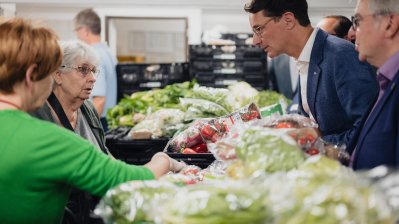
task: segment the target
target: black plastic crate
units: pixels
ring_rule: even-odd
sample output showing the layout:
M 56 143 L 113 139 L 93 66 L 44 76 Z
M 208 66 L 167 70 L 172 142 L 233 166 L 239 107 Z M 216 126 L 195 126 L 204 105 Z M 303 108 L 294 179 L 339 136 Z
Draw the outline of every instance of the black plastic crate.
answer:
M 161 138 L 163 139 L 139 140 L 115 140 L 111 141 L 107 140 L 106 144 L 112 155 L 116 158 L 130 164 L 142 165 L 150 161 L 152 157 L 155 153 L 163 151 L 164 148 L 169 140 L 168 138 Z
M 118 95 L 118 101 L 125 95 L 129 95 L 134 92 L 153 89 L 156 88 L 162 88 L 170 84 L 174 83 L 187 81 L 190 79 L 189 74 L 189 63 L 170 63 L 152 64 L 130 63 L 123 63 L 117 65 L 116 69 L 117 73 Z
M 165 138 L 165 139 L 138 140 L 124 140 L 108 141 L 107 146 L 111 153 L 115 158 L 123 161 L 129 164 L 139 165 L 143 165 L 151 160 L 152 157 L 155 153 L 163 151 L 169 139 Z M 184 161 L 186 164 L 200 166 L 198 167 L 204 168 L 208 167 L 215 159 L 211 153 L 187 154 L 178 153 L 174 153 L 166 152 L 170 157 L 180 161 Z
M 266 53 L 260 48 L 256 46 L 252 45 L 207 45 L 201 44 L 203 45 L 189 45 L 189 54 L 190 62 L 193 60 L 205 59 L 224 60 L 244 60 L 253 59 L 266 60 Z
M 215 157 L 210 153 L 187 154 L 177 153 L 172 153 L 168 152 L 167 154 L 172 158 L 176 159 L 177 160 L 185 162 L 187 164 L 191 165 L 195 165 L 203 169 L 208 167 L 215 159 Z
M 263 73 L 267 71 L 266 65 L 266 61 L 254 60 L 243 61 L 241 60 L 226 60 L 222 61 L 218 60 L 194 60 L 190 67 L 191 73 L 206 72 L 211 72 L 219 74 L 233 74 L 247 72 L 259 72 Z
M 106 144 L 109 150 L 113 156 L 117 159 L 124 161 L 129 164 L 142 165 L 150 161 L 152 157 L 155 153 L 163 151 L 167 144 L 170 138 L 151 139 L 145 140 L 124 140 L 124 137 L 129 133 L 129 128 L 125 127 L 120 127 L 111 130 L 106 133 Z M 211 153 L 191 154 L 187 154 L 175 153 L 167 152 L 171 157 L 181 161 L 183 161 L 190 165 L 196 165 L 202 168 L 205 168 L 215 160 L 215 159 Z
M 231 40 L 235 42 L 236 45 L 246 45 L 246 43 L 245 43 L 248 38 L 252 37 L 252 34 L 250 33 L 225 33 L 227 34 L 222 34 L 221 39 L 227 40 Z

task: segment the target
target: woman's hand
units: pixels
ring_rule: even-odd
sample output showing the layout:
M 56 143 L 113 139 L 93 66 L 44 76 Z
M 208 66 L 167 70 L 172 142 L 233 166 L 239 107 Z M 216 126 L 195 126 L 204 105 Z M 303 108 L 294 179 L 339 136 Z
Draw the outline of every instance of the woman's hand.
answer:
M 158 152 L 152 157 L 151 161 L 144 165 L 148 168 L 153 172 L 155 177 L 157 179 L 170 171 L 174 172 L 178 172 L 186 166 L 187 165 L 183 162 L 179 162 L 174 159 L 169 157 L 166 153 L 162 152 Z

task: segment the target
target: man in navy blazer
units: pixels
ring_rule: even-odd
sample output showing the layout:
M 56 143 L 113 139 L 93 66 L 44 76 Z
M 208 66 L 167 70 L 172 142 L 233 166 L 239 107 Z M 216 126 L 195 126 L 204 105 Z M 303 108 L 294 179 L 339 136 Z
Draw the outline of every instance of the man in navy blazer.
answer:
M 362 117 L 371 103 L 378 90 L 378 85 L 370 65 L 360 62 L 352 43 L 328 34 L 320 29 L 311 27 L 307 11 L 308 7 L 306 0 L 253 0 L 244 7 L 249 14 L 249 20 L 254 33 L 252 42 L 262 48 L 272 58 L 284 53 L 295 58 L 299 74 L 299 110 L 305 115 L 310 117 L 319 124 L 319 128 L 324 140 L 337 144 L 347 144 L 359 126 Z
M 352 19 L 354 27 L 356 31 L 356 48 L 359 52 L 359 59 L 368 62 L 378 68 L 377 73 L 380 88 L 379 93 L 373 104 L 369 109 L 369 115 L 364 117 L 361 128 L 349 146 L 349 150 L 353 150 L 351 165 L 355 170 L 360 169 L 369 169 L 381 165 L 386 165 L 398 168 L 399 164 L 399 91 L 397 87 L 399 83 L 399 16 L 398 1 L 359 0 L 355 11 L 355 15 Z

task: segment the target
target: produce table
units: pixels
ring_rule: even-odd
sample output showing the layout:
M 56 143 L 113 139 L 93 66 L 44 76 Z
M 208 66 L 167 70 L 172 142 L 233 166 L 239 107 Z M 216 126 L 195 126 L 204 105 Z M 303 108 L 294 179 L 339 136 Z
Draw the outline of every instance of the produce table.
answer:
M 121 137 L 126 134 L 124 129 L 120 129 L 106 134 L 106 144 L 112 155 L 116 158 L 130 164 L 142 165 L 150 161 L 151 158 L 155 153 L 163 151 L 169 140 L 169 138 L 165 138 L 146 140 L 125 140 Z M 214 156 L 210 153 L 188 154 L 174 153 L 168 152 L 167 154 L 171 157 L 185 162 L 191 165 L 196 165 L 202 168 L 205 168 L 211 164 L 215 160 Z

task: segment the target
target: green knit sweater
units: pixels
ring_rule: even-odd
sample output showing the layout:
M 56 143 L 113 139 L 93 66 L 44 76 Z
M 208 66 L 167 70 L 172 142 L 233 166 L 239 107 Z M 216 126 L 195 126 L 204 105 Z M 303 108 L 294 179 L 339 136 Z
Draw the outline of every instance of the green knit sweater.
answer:
M 0 223 L 57 223 L 61 221 L 65 205 L 72 185 L 98 196 L 103 196 L 109 188 L 113 187 L 120 183 L 133 180 L 155 179 L 153 174 L 148 168 L 128 165 L 116 160 L 111 159 L 95 149 L 93 145 L 69 131 L 49 122 L 38 120 L 23 112 L 15 110 L 1 110 L 0 115 Z

